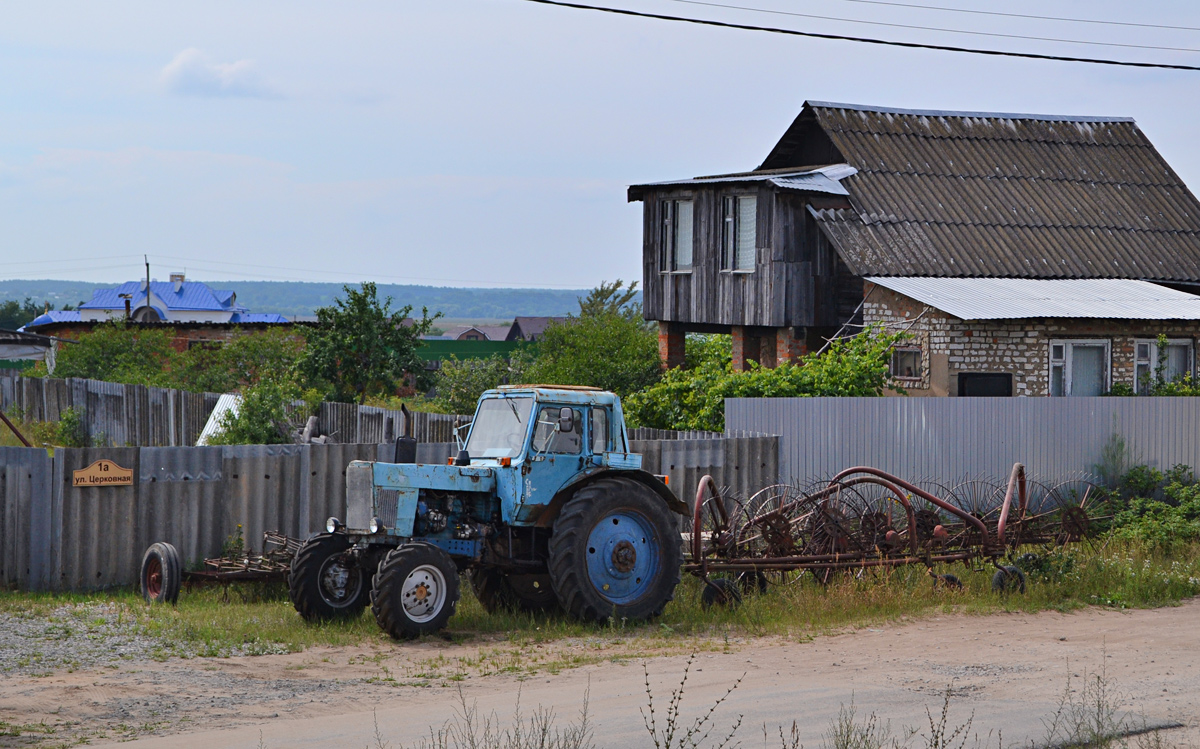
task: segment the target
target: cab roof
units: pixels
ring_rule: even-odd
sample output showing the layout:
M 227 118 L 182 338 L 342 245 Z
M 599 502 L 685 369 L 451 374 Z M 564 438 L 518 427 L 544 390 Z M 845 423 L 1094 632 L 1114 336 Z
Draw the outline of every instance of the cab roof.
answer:
M 550 400 L 568 403 L 584 404 L 595 403 L 612 404 L 616 399 L 615 394 L 598 388 L 581 386 L 544 384 L 533 384 L 529 385 L 514 385 L 502 386 L 484 393 L 483 397 L 509 396 L 529 394 L 540 400 Z

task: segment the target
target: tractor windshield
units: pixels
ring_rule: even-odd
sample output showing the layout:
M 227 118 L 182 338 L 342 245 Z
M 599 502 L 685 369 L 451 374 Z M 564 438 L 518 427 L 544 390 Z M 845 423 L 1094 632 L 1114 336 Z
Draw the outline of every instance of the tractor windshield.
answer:
M 515 457 L 521 453 L 532 410 L 533 399 L 529 397 L 512 398 L 491 398 L 481 401 L 470 431 L 465 448 L 471 457 L 486 458 Z

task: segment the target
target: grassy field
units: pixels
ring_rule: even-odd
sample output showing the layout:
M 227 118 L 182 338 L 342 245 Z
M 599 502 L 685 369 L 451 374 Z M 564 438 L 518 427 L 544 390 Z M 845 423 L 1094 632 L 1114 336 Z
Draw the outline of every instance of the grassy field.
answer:
M 535 645 L 570 638 L 632 644 L 643 650 L 709 649 L 734 638 L 765 636 L 804 639 L 832 631 L 946 613 L 984 614 L 1002 611 L 1070 610 L 1085 606 L 1146 607 L 1169 605 L 1200 593 L 1200 545 L 1186 548 L 1169 558 L 1147 554 L 1130 545 L 1057 549 L 1023 562 L 1028 569 L 1028 593 L 1003 595 L 991 592 L 992 569 L 945 568 L 963 580 L 963 591 L 936 588 L 921 566 L 846 576 L 822 587 L 808 575 L 795 575 L 771 585 L 766 593 L 749 593 L 740 607 L 704 609 L 700 604 L 700 581 L 686 577 L 660 619 L 638 624 L 615 621 L 605 625 L 578 623 L 560 614 L 486 613 L 466 588 L 457 612 L 444 636 L 448 641 L 487 644 Z M 86 610 L 99 604 L 116 613 L 117 622 L 155 640 L 154 658 L 298 652 L 314 646 L 384 646 L 390 642 L 375 625 L 369 610 L 353 620 L 314 625 L 303 622 L 293 609 L 282 587 L 233 589 L 226 603 L 219 588 L 184 591 L 177 606 L 148 606 L 132 591 L 111 591 L 88 594 L 56 594 L 0 592 L 0 612 L 22 618 L 62 618 L 67 627 L 73 609 Z

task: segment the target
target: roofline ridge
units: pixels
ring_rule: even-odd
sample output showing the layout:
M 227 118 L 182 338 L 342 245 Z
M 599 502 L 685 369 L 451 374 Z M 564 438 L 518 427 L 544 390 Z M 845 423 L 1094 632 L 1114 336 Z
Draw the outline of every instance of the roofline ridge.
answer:
M 1136 123 L 1135 119 L 1131 117 L 1081 116 L 1065 115 L 1042 115 L 1038 114 L 968 111 L 911 109 L 807 100 L 803 106 L 814 108 L 841 109 L 879 113 L 934 117 L 949 117 L 1001 119 L 1022 119 L 1048 121 L 1079 122 L 1121 122 Z

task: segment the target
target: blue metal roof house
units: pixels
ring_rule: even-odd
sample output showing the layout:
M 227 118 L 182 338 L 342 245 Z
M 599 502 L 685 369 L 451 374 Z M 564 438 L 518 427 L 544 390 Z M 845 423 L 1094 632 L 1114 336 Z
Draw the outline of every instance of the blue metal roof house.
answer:
M 47 325 L 80 322 L 101 322 L 111 319 L 129 317 L 133 322 L 148 323 L 168 323 L 253 324 L 290 323 L 284 316 L 274 313 L 250 313 L 246 307 L 238 303 L 234 291 L 213 289 L 205 283 L 187 280 L 183 274 L 172 274 L 168 282 L 144 281 L 126 282 L 115 288 L 94 289 L 92 299 L 73 311 L 50 311 L 30 322 L 22 329 L 36 329 Z

